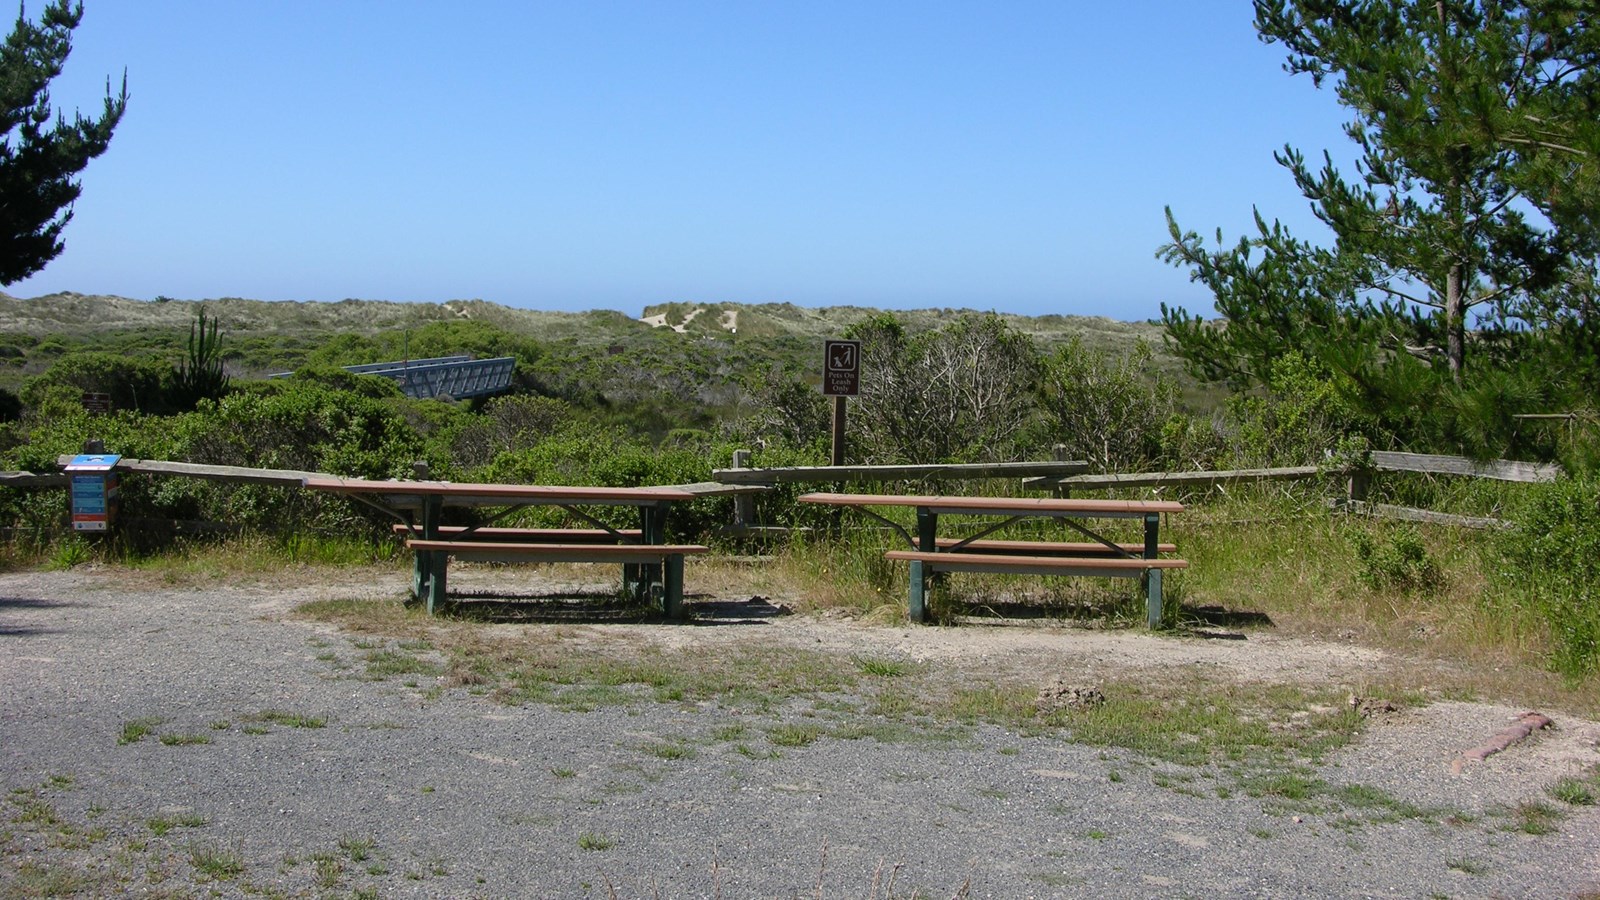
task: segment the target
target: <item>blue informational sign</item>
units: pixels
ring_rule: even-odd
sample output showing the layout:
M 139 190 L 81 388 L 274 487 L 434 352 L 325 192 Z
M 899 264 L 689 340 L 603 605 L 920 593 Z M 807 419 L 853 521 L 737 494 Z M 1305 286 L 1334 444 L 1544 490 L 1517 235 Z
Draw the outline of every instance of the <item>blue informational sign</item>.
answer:
M 76 456 L 64 469 L 71 474 L 70 492 L 72 525 L 75 531 L 107 532 L 115 515 L 119 490 L 119 478 L 112 470 L 120 459 L 120 454 L 87 454 Z
M 85 454 L 76 456 L 64 467 L 66 472 L 110 472 L 121 458 L 119 454 Z

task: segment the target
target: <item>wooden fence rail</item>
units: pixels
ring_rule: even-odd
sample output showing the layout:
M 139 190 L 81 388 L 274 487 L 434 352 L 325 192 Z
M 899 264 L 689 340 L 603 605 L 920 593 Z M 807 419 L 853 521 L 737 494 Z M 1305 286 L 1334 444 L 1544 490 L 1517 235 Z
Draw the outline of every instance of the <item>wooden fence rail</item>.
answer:
M 1057 478 L 1047 477 L 1029 479 L 1024 482 L 1024 487 L 1032 490 L 1054 491 L 1063 496 L 1073 488 L 1089 490 L 1142 487 L 1195 486 L 1276 480 L 1294 480 L 1314 477 L 1327 472 L 1315 466 L 1303 466 L 1259 469 L 1090 475 L 1077 475 Z
M 1347 497 L 1331 501 L 1334 508 L 1377 516 L 1471 527 L 1503 527 L 1506 523 L 1493 519 L 1462 516 L 1367 502 L 1371 480 L 1377 472 L 1416 472 L 1530 483 L 1552 482 L 1563 473 L 1560 465 L 1504 460 L 1479 461 L 1457 456 L 1373 451 L 1368 467 L 1341 470 L 1310 466 L 1233 470 L 1084 475 L 1088 463 L 1076 460 L 967 464 L 874 465 L 749 468 L 750 450 L 735 451 L 732 468 L 713 470 L 713 481 L 677 486 L 702 497 L 733 495 L 735 503 L 733 531 L 769 531 L 754 526 L 754 494 L 784 483 L 869 482 L 1022 478 L 1024 489 L 1054 492 L 1064 496 L 1070 491 L 1179 486 L 1195 486 L 1303 479 L 1343 474 L 1348 477 Z M 122 458 L 116 467 L 122 471 L 299 488 L 306 477 L 323 477 L 325 473 Z M 65 488 L 70 482 L 65 473 L 0 472 L 0 488 Z M 73 457 L 59 456 L 57 464 L 65 466 Z
M 1039 476 L 1064 476 L 1087 471 L 1088 463 L 1081 461 L 1057 461 L 1053 462 L 1026 462 L 966 464 L 861 465 L 855 466 L 810 466 L 755 469 L 740 467 L 713 470 L 712 476 L 715 481 L 727 484 L 749 484 L 772 485 L 786 483 L 863 482 L 1025 478 Z

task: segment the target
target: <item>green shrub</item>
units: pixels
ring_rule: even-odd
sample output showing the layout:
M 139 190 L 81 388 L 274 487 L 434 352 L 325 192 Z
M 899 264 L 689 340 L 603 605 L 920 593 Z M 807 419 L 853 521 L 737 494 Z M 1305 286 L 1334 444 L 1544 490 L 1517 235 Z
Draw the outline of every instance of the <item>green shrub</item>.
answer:
M 1099 472 L 1120 472 L 1147 470 L 1160 459 L 1167 422 L 1175 413 L 1177 389 L 1174 383 L 1154 368 L 1154 351 L 1141 340 L 1130 353 L 1110 353 L 1085 347 L 1080 337 L 1075 337 L 1044 362 L 1040 380 L 1041 444 L 1064 443 L 1068 459 L 1087 459 Z
M 73 352 L 57 360 L 42 374 L 26 381 L 21 392 L 22 404 L 36 411 L 42 410 L 52 398 L 70 397 L 72 405 L 79 405 L 84 391 L 110 394 L 113 408 L 120 411 L 135 410 L 160 414 L 170 409 L 170 368 L 159 360 L 109 352 Z
M 1232 458 L 1228 464 L 1238 467 L 1309 465 L 1322 464 L 1327 453 L 1342 443 L 1350 434 L 1364 430 L 1355 404 L 1346 395 L 1347 385 L 1298 353 L 1289 353 L 1274 364 L 1265 394 L 1237 394 L 1227 399 L 1225 420 Z
M 1552 663 L 1556 670 L 1575 680 L 1600 673 L 1600 553 L 1600 477 L 1588 474 L 1530 487 L 1528 501 L 1515 513 L 1518 526 L 1499 541 L 1495 599 L 1508 609 L 1533 612 L 1547 624 L 1554 647 Z
M 1376 590 L 1391 589 L 1406 591 L 1434 589 L 1438 587 L 1441 576 L 1440 566 L 1428 553 L 1416 528 L 1409 526 L 1400 526 L 1389 531 L 1387 536 L 1375 538 L 1369 531 L 1356 531 L 1351 536 L 1351 542 L 1361 567 L 1356 576 L 1367 586 Z

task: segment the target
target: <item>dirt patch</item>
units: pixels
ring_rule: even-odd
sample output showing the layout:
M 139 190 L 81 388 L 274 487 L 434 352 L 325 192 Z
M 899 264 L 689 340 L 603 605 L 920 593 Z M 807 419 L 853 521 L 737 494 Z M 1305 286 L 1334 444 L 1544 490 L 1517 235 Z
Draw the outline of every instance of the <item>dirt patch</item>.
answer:
M 1541 885 L 1562 896 L 1599 888 L 1600 810 L 1575 805 L 1519 831 L 1518 808 L 1549 801 L 1547 786 L 1600 764 L 1600 724 L 1545 708 L 1555 725 L 1480 763 L 1453 770 L 1451 762 L 1513 721 L 1525 708 L 1432 697 L 1366 706 L 1372 714 L 1356 742 L 1318 763 L 1254 761 L 1250 770 L 1168 763 L 1118 746 L 1077 742 L 1064 730 L 1029 731 L 973 722 L 952 735 L 885 717 L 845 696 L 733 704 L 653 695 L 647 687 L 594 685 L 595 704 L 504 703 L 416 667 L 383 679 L 361 668 L 372 655 L 407 649 L 427 658 L 426 641 L 348 634 L 295 613 L 308 600 L 398 598 L 408 576 L 396 568 L 297 571 L 246 583 L 170 585 L 158 574 L 106 570 L 0 576 L 0 690 L 8 697 L 0 734 L 11 821 L 0 889 L 73 879 L 109 893 L 127 879 L 162 878 L 152 890 L 245 894 L 379 891 L 384 896 L 627 896 L 862 896 L 886 872 L 899 872 L 900 896 L 1142 895 L 1155 886 L 1207 895 L 1519 894 L 1538 871 Z M 1141 684 L 1149 695 L 1193 696 L 1196 684 L 1261 692 L 1306 686 L 1323 696 L 1367 695 L 1367 686 L 1417 677 L 1418 661 L 1358 645 L 1291 638 L 1258 629 L 1183 636 L 1038 624 L 917 627 L 783 613 L 783 601 L 730 590 L 694 599 L 695 624 L 486 625 L 484 631 L 529 640 L 559 636 L 560 651 L 614 660 L 652 648 L 711 657 L 734 648 L 807 649 L 892 670 L 904 662 L 926 677 L 1039 688 Z M 462 567 L 458 588 L 555 593 L 594 586 L 552 581 L 527 571 Z M 129 722 L 151 721 L 151 736 L 121 743 Z

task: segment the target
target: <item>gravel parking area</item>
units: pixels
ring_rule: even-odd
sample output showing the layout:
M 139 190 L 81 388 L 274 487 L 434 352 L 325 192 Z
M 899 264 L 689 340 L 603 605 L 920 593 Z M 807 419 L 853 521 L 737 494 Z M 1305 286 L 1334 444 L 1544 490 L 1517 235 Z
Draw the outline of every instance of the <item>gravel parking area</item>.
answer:
M 312 572 L 303 584 L 166 587 L 143 575 L 104 570 L 0 575 L 0 772 L 6 791 L 0 894 L 14 896 L 752 897 L 1600 896 L 1600 808 L 1554 800 L 1547 786 L 1600 765 L 1600 726 L 1547 709 L 1556 727 L 1478 765 L 1452 766 L 1462 752 L 1504 728 L 1522 709 L 1448 701 L 1374 717 L 1360 740 L 1310 774 L 1347 791 L 1335 809 L 1230 788 L 1220 772 L 1152 762 L 1128 751 L 1075 744 L 1057 731 L 1026 735 L 988 724 L 964 727 L 954 739 L 849 739 L 826 734 L 785 744 L 774 728 L 817 720 L 816 705 L 790 701 L 771 708 L 653 698 L 586 709 L 540 703 L 511 705 L 423 674 L 373 678 L 354 663 L 373 641 L 293 616 L 297 605 L 316 598 L 392 599 L 400 581 L 363 572 Z M 491 626 L 578 632 L 587 653 L 627 640 L 714 655 L 738 644 L 890 657 L 960 673 L 982 671 L 1085 681 L 1191 665 L 1244 681 L 1356 680 L 1387 662 L 1377 651 L 1252 633 L 1238 641 L 1045 628 L 904 628 L 788 615 L 727 627 L 621 624 Z

